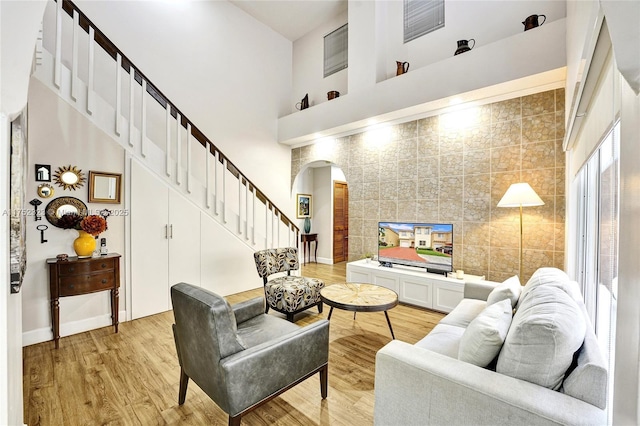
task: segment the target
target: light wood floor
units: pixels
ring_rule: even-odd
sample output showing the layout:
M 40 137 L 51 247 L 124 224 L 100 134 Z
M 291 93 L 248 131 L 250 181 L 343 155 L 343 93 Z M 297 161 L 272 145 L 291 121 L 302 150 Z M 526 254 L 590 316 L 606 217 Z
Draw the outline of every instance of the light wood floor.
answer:
M 178 406 L 179 369 L 171 328 L 173 321 L 172 311 L 122 323 L 117 334 L 109 327 L 62 338 L 56 351 L 50 341 L 24 348 L 24 422 L 31 426 L 44 425 L 226 425 L 228 416 L 191 381 L 185 404 Z M 242 418 L 245 425 L 369 425 L 373 423 L 374 385 L 374 362 L 376 352 L 392 339 L 383 313 L 358 313 L 354 322 L 353 313 L 334 309 L 331 321 L 328 399 L 321 400 L 318 375 L 316 375 Z M 443 316 L 439 313 L 400 304 L 388 312 L 397 339 L 414 343 L 428 333 Z M 322 278 L 327 285 L 345 280 L 346 263 L 331 266 L 311 264 L 303 268 L 303 275 Z M 305 325 L 327 316 L 330 308 L 326 307 L 322 315 L 314 308 L 296 316 L 296 324 Z M 260 288 L 227 297 L 231 304 L 264 294 Z

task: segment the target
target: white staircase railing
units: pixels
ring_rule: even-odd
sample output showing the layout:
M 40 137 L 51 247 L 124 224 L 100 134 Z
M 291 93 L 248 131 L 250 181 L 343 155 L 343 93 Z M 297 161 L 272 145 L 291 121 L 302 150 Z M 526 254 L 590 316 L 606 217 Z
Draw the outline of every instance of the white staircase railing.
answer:
M 47 7 L 43 23 L 42 37 L 36 50 L 35 76 L 147 167 L 214 219 L 245 244 L 256 250 L 284 246 L 298 246 L 299 228 L 288 218 L 166 97 L 134 65 L 70 0 L 53 0 Z M 62 38 L 71 33 L 71 42 Z

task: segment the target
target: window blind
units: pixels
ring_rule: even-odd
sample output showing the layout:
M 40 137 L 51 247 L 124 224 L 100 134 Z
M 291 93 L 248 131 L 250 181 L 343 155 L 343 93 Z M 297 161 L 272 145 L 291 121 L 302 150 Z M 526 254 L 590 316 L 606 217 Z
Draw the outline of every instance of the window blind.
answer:
M 406 43 L 428 33 L 438 29 L 444 27 L 445 23 L 444 16 L 445 9 L 444 4 L 444 0 L 404 0 L 404 42 Z
M 324 37 L 324 78 L 348 67 L 348 25 L 347 23 Z

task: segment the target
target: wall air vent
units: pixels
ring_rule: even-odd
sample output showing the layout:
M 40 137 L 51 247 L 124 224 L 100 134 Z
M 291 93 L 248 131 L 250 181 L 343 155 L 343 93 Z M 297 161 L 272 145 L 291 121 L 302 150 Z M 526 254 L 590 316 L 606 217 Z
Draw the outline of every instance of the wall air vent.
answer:
M 333 31 L 324 37 L 324 76 L 325 78 L 335 73 L 348 67 L 348 24 L 346 24 Z
M 404 42 L 406 43 L 428 33 L 441 28 L 445 26 L 445 21 L 444 17 L 445 11 L 445 7 L 444 0 L 404 0 Z

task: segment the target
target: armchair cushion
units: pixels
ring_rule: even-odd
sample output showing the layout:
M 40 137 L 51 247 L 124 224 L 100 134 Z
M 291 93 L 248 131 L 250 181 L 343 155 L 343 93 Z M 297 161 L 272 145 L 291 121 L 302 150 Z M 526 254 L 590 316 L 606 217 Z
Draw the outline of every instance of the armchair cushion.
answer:
M 261 312 L 260 316 L 256 316 L 238 325 L 238 333 L 247 348 L 255 347 L 265 342 L 271 341 L 281 336 L 298 330 L 300 327 L 288 321 L 282 321 L 282 319 L 274 316 L 265 315 Z
M 320 320 L 302 328 L 289 323 L 297 328 L 297 330 L 249 348 L 220 361 L 220 367 L 223 372 L 231 408 L 230 415 L 234 416 L 307 375 L 328 362 L 329 321 L 325 320 Z M 286 321 L 278 318 L 271 318 L 281 322 Z
M 324 286 L 324 282 L 318 279 L 298 276 L 286 276 L 273 279 L 265 284 L 265 295 L 268 305 L 276 310 L 283 312 L 295 312 L 301 309 L 318 304 L 321 300 L 320 295 L 320 291 Z

